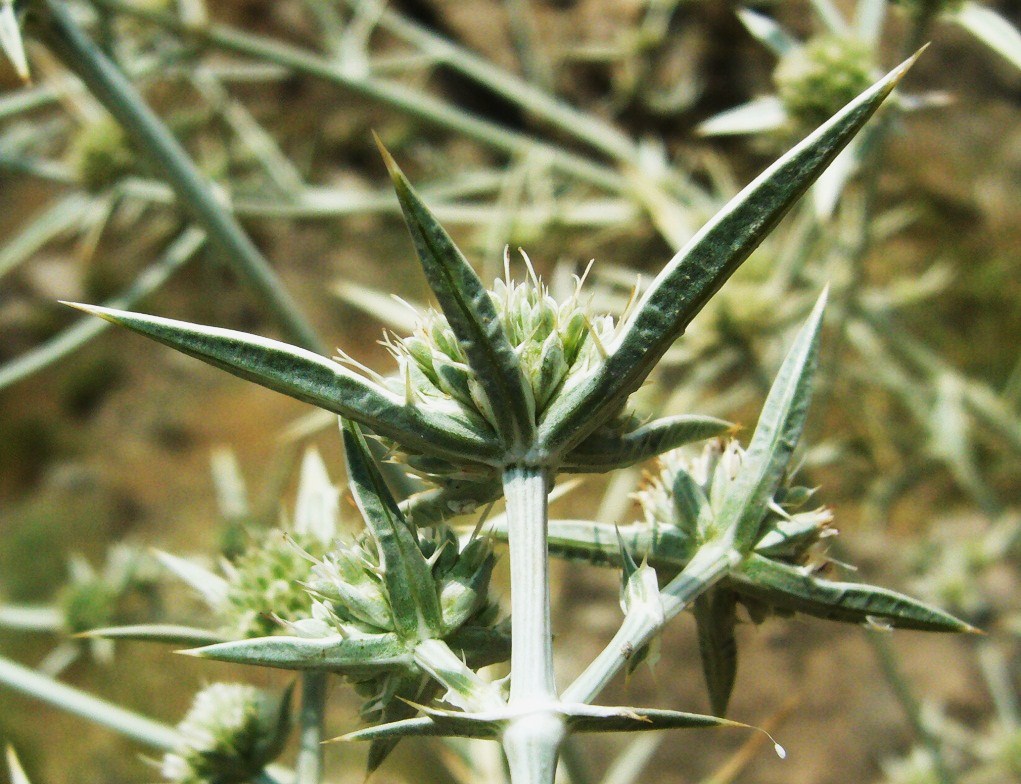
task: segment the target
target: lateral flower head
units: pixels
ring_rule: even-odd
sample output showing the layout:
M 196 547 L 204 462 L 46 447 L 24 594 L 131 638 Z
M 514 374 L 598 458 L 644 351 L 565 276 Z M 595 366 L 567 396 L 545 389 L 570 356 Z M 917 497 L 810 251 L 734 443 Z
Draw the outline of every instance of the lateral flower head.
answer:
M 223 563 L 227 584 L 224 602 L 218 609 L 223 622 L 222 628 L 230 637 L 243 638 L 264 636 L 281 631 L 281 622 L 293 621 L 308 615 L 309 599 L 301 584 L 312 574 L 310 558 L 325 554 L 328 543 L 317 537 L 303 532 L 290 534 L 275 528 L 252 536 L 249 544 L 235 561 Z
M 312 605 L 303 583 L 310 577 L 314 560 L 325 555 L 340 530 L 339 492 L 332 483 L 322 459 L 315 449 L 305 452 L 300 472 L 297 502 L 293 522 L 269 529 L 248 532 L 241 552 L 232 559 L 222 559 L 220 573 L 194 562 L 166 553 L 157 553 L 163 565 L 195 590 L 219 619 L 219 632 L 227 639 L 253 638 L 283 632 L 285 623 L 308 617 Z
M 650 529 L 649 537 L 669 531 L 689 557 L 700 545 L 720 535 L 714 524 L 728 490 L 737 478 L 746 459 L 746 450 L 735 439 L 717 439 L 710 442 L 697 455 L 685 450 L 674 450 L 660 456 L 658 470 L 649 476 L 636 496 L 643 513 L 644 525 Z M 813 489 L 793 484 L 791 476 L 785 476 L 766 507 L 757 527 L 755 551 L 788 563 L 821 567 L 824 561 L 815 544 L 837 533 L 832 527 L 833 513 L 825 507 L 806 508 L 813 494 Z
M 773 75 L 778 95 L 792 121 L 800 128 L 811 128 L 824 121 L 871 84 L 875 70 L 874 53 L 870 45 L 853 36 L 822 35 L 811 39 L 802 46 L 794 47 L 781 57 Z
M 163 777 L 176 784 L 241 784 L 252 779 L 281 753 L 290 729 L 290 689 L 281 697 L 267 693 L 248 685 L 229 683 L 215 683 L 196 694 L 192 707 L 177 727 L 180 739 L 174 748 L 164 756 L 161 767 Z

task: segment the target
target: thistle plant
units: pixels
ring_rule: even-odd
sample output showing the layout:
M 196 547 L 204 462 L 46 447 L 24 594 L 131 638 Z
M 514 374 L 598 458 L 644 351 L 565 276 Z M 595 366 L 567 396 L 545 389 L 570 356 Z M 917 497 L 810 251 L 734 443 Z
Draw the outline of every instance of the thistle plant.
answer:
M 267 637 L 200 648 L 196 655 L 277 667 L 338 672 L 371 682 L 382 724 L 350 735 L 388 746 L 406 734 L 481 736 L 501 741 L 515 784 L 552 782 L 561 745 L 570 732 L 710 726 L 723 720 L 672 711 L 590 706 L 605 685 L 657 636 L 666 621 L 693 605 L 700 623 L 714 707 L 723 711 L 733 678 L 733 606 L 739 593 L 750 603 L 858 621 L 880 618 L 915 627 L 963 631 L 968 625 L 881 589 L 852 590 L 816 579 L 805 564 L 808 545 L 823 536 L 828 515 L 792 510 L 804 492 L 782 484 L 805 419 L 823 312 L 821 299 L 780 370 L 746 455 L 732 445 L 716 460 L 706 459 L 700 482 L 683 470 L 670 479 L 674 505 L 689 507 L 673 528 L 689 540 L 662 589 L 654 567 L 618 550 L 624 569 L 625 622 L 617 636 L 572 685 L 559 691 L 553 673 L 548 570 L 548 494 L 558 472 L 608 472 L 724 431 L 726 423 L 706 417 L 676 416 L 644 422 L 627 411 L 628 401 L 689 322 L 878 108 L 909 64 L 905 64 L 862 93 L 746 188 L 671 260 L 620 320 L 586 312 L 577 293 L 566 303 L 553 302 L 534 273 L 525 285 L 506 279 L 489 291 L 384 149 L 383 153 L 420 261 L 441 310 L 423 315 L 413 336 L 389 341 L 399 369 L 390 381 L 296 347 L 234 331 L 89 306 L 78 306 L 242 377 L 341 415 L 352 489 L 374 540 L 368 548 L 357 542 L 316 560 L 308 586 L 316 600 L 310 621 L 295 621 L 294 628 L 317 636 Z M 369 456 L 359 426 L 367 427 L 406 456 L 408 465 L 438 480 L 437 494 L 446 504 L 506 497 L 512 609 L 509 690 L 505 694 L 475 671 L 495 658 L 485 634 L 468 634 L 476 620 L 485 631 L 492 615 L 483 596 L 490 566 L 487 550 L 475 539 L 457 554 L 441 520 L 435 538 L 423 540 L 393 498 Z M 409 699 L 400 678 L 420 684 L 422 672 L 443 688 L 454 710 L 414 706 L 397 720 L 385 710 L 394 694 Z M 443 599 L 453 585 L 449 608 Z

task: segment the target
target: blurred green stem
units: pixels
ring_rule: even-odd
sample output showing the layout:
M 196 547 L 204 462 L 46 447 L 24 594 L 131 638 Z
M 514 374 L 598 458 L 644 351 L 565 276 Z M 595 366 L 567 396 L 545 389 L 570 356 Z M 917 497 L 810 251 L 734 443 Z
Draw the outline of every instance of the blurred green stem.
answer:
M 886 631 L 867 631 L 867 637 L 872 645 L 884 676 L 901 706 L 906 717 L 917 737 L 930 755 L 935 773 L 940 784 L 954 784 L 955 778 L 948 766 L 944 757 L 940 738 L 925 725 L 919 704 L 908 681 L 899 667 L 896 653 Z
M 95 337 L 112 326 L 108 321 L 87 317 L 41 345 L 0 366 L 0 390 L 18 382 L 38 371 L 71 354 Z M 186 230 L 172 242 L 156 262 L 139 274 L 128 288 L 116 297 L 104 303 L 105 306 L 124 309 L 132 307 L 135 303 L 159 289 L 180 267 L 196 254 L 205 242 L 205 232 L 195 227 Z
M 33 670 L 0 656 L 0 684 L 21 693 L 106 727 L 147 746 L 162 750 L 172 750 L 179 736 L 174 728 L 145 717 L 46 677 Z
M 510 155 L 534 154 L 550 166 L 590 183 L 615 191 L 626 190 L 625 179 L 611 168 L 569 151 L 483 119 L 431 96 L 421 90 L 377 78 L 368 73 L 347 68 L 330 60 L 283 43 L 221 25 L 212 24 L 202 27 L 193 27 L 168 14 L 145 9 L 124 0 L 92 0 L 93 5 L 144 20 L 174 32 L 186 39 L 276 64 L 333 83 L 369 98 L 394 107 L 418 119 L 476 140 Z
M 117 67 L 88 37 L 75 21 L 61 0 L 35 0 L 30 9 L 30 29 L 65 66 L 78 75 L 94 95 L 124 128 L 139 150 L 144 152 L 167 178 L 181 202 L 188 208 L 218 246 L 222 248 L 234 272 L 260 296 L 291 339 L 307 348 L 325 353 L 324 347 L 263 256 L 238 223 L 222 205 L 187 153 L 162 122 L 143 101 L 130 82 Z
M 0 627 L 20 631 L 45 632 L 55 632 L 61 629 L 63 622 L 63 615 L 57 607 L 44 606 L 0 605 Z

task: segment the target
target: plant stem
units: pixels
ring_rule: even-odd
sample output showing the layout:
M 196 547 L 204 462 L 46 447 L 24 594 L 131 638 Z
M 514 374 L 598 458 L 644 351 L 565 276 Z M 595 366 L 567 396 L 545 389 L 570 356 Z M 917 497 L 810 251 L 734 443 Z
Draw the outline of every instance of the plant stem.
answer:
M 954 784 L 956 779 L 945 761 L 939 736 L 926 726 L 922 717 L 920 705 L 914 695 L 910 684 L 899 667 L 896 654 L 891 644 L 887 632 L 869 631 L 867 636 L 872 645 L 883 674 L 904 712 L 906 717 L 917 737 L 929 753 L 937 779 L 942 784 Z
M 740 556 L 728 546 L 706 545 L 698 550 L 683 570 L 660 592 L 661 614 L 642 605 L 626 615 L 619 630 L 603 651 L 563 693 L 562 700 L 568 703 L 591 703 L 627 664 L 634 653 L 649 643 L 668 621 L 680 613 L 699 596 L 723 578 Z
M 510 703 L 539 702 L 554 699 L 556 695 L 552 659 L 552 639 L 547 542 L 548 518 L 548 476 L 544 468 L 515 467 L 507 470 L 503 478 L 507 509 L 511 578 L 512 632 L 511 684 Z
M 474 139 L 511 155 L 534 154 L 551 167 L 601 187 L 616 191 L 626 190 L 626 180 L 611 168 L 556 146 L 483 119 L 414 88 L 363 73 L 354 73 L 335 62 L 286 44 L 221 25 L 210 25 L 200 28 L 190 26 L 168 14 L 145 10 L 124 0 L 91 0 L 95 6 L 143 19 L 191 40 L 280 65 L 330 82 L 395 108 L 418 119 Z
M 162 750 L 171 750 L 175 745 L 179 736 L 174 728 L 145 717 L 56 681 L 28 668 L 0 656 L 0 683 L 14 690 L 106 727 L 147 746 Z
M 349 0 L 350 5 L 361 5 L 367 2 L 379 10 L 378 25 L 394 35 L 501 96 L 526 111 L 529 115 L 539 118 L 564 133 L 587 144 L 621 163 L 634 161 L 638 155 L 638 149 L 630 138 L 605 120 L 588 112 L 581 111 L 513 73 L 497 66 L 466 48 L 451 42 L 423 25 L 418 24 L 390 7 L 384 7 L 376 0 Z
M 13 630 L 40 632 L 55 632 L 60 630 L 63 622 L 63 615 L 57 607 L 45 605 L 32 606 L 28 605 L 1 605 L 0 610 L 0 627 Z
M 557 699 L 553 672 L 548 550 L 547 543 L 549 475 L 545 468 L 517 466 L 506 469 L 503 480 L 507 511 L 511 579 L 512 633 L 510 709 L 520 713 L 509 722 L 503 737 L 503 746 L 508 759 L 513 784 L 553 784 L 559 751 L 565 732 L 563 721 L 552 709 Z
M 327 674 L 320 672 L 304 672 L 302 676 L 299 749 L 295 769 L 295 784 L 318 784 L 322 781 L 323 769 L 323 755 L 324 715 L 327 687 Z
M 72 353 L 112 326 L 105 320 L 88 317 L 84 319 L 37 347 L 0 366 L 0 390 L 16 383 Z M 104 303 L 107 307 L 130 308 L 137 302 L 157 290 L 184 264 L 195 255 L 205 242 L 205 232 L 194 227 L 186 230 L 173 241 L 156 262 L 141 273 L 128 288 L 116 297 Z M 0 624 L 4 623 L 3 616 L 0 610 Z
M 78 25 L 60 0 L 37 0 L 32 7 L 32 30 L 64 65 L 78 75 L 95 96 L 124 128 L 135 144 L 167 178 L 181 202 L 190 210 L 209 235 L 223 250 L 234 272 L 260 296 L 291 339 L 312 350 L 323 351 L 323 346 L 261 253 L 230 213 L 221 205 L 213 191 L 181 145 L 137 93 L 130 82 L 110 59 L 95 45 Z

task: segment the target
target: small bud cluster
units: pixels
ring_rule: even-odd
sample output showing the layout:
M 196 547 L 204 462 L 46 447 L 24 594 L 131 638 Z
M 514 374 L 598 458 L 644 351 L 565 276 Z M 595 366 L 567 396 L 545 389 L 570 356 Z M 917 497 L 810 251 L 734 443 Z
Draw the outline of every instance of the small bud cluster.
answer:
M 601 363 L 605 355 L 604 347 L 612 340 L 615 327 L 611 316 L 589 317 L 577 299 L 581 288 L 565 303 L 559 304 L 533 273 L 528 281 L 516 284 L 508 274 L 506 280 L 497 279 L 489 295 L 510 343 L 517 355 L 530 397 L 529 407 L 538 419 L 556 395 L 575 384 Z M 391 341 L 391 346 L 400 365 L 403 387 L 399 391 L 411 397 L 413 402 L 449 409 L 451 403 L 473 420 L 495 427 L 496 419 L 490 403 L 445 317 L 431 310 L 422 317 L 413 335 Z
M 96 576 L 86 581 L 68 583 L 61 591 L 58 601 L 61 608 L 65 630 L 72 635 L 111 625 L 115 620 L 120 591 L 101 577 Z
M 660 457 L 660 470 L 648 478 L 646 485 L 636 494 L 646 523 L 654 528 L 675 528 L 691 542 L 692 553 L 698 545 L 715 536 L 714 521 L 731 486 L 739 475 L 746 453 L 737 441 L 716 439 L 708 443 L 699 455 L 692 457 L 684 449 L 667 452 Z M 775 559 L 803 565 L 812 558 L 813 545 L 836 532 L 830 526 L 832 514 L 827 508 L 803 509 L 812 496 L 812 489 L 785 483 L 777 492 L 758 528 L 756 551 Z
M 236 560 L 225 564 L 227 583 L 226 600 L 220 609 L 225 633 L 232 637 L 247 638 L 271 635 L 281 629 L 279 621 L 292 621 L 308 616 L 311 603 L 302 583 L 311 575 L 313 559 L 324 555 L 328 547 L 320 538 L 302 533 L 286 534 L 281 530 L 274 528 L 253 540 Z
M 363 536 L 351 544 L 334 549 L 313 566 L 307 585 L 310 592 L 316 599 L 314 613 L 323 631 L 351 636 L 393 632 L 394 625 L 386 586 L 381 576 L 377 551 L 371 537 Z M 487 624 L 496 615 L 497 607 L 489 598 L 487 588 L 495 560 L 490 543 L 482 538 L 475 538 L 459 552 L 456 534 L 449 528 L 441 527 L 431 536 L 419 535 L 420 548 L 430 564 L 446 630 L 451 632 L 465 625 Z
M 289 694 L 281 699 L 248 685 L 217 683 L 207 687 L 197 694 L 190 710 L 177 727 L 180 738 L 175 748 L 164 756 L 161 767 L 163 776 L 176 784 L 240 784 L 253 778 L 282 751 L 290 726 Z
M 794 48 L 781 59 L 773 75 L 778 94 L 788 114 L 800 130 L 816 127 L 824 122 L 871 85 L 874 67 L 873 54 L 868 45 L 852 37 L 822 36 L 809 41 L 803 46 Z
M 307 583 L 308 590 L 313 598 L 311 617 L 291 625 L 302 636 L 320 637 L 339 635 L 348 638 L 397 633 L 386 583 L 383 578 L 377 547 L 370 535 L 364 534 L 351 543 L 338 546 L 315 563 Z M 445 637 L 466 628 L 493 628 L 500 608 L 490 597 L 488 587 L 495 561 L 490 541 L 478 536 L 459 550 L 456 534 L 450 528 L 438 527 L 431 536 L 418 532 L 419 547 L 429 563 L 441 610 Z M 403 674 L 388 674 L 364 680 L 353 678 L 360 693 L 369 698 L 362 716 L 374 721 L 393 696 L 393 689 Z
M 80 129 L 73 141 L 69 154 L 71 165 L 85 189 L 91 192 L 100 191 L 112 185 L 132 171 L 136 163 L 136 156 L 123 129 L 113 117 L 106 115 Z

